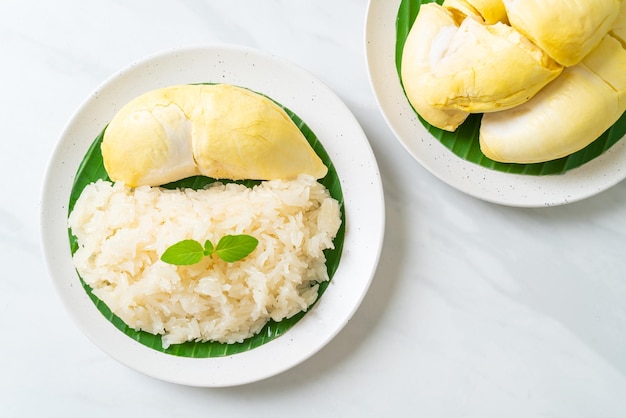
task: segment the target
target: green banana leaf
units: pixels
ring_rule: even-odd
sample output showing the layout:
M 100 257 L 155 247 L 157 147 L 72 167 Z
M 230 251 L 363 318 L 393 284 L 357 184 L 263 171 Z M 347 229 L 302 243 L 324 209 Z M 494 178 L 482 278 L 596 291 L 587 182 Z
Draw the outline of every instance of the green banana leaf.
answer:
M 626 112 L 616 123 L 592 143 L 580 151 L 559 159 L 542 163 L 526 164 L 502 163 L 491 160 L 481 152 L 478 139 L 482 114 L 471 115 L 455 132 L 444 131 L 431 125 L 418 115 L 420 121 L 429 133 L 460 158 L 487 168 L 504 172 L 529 175 L 543 175 L 560 174 L 584 164 L 599 156 L 626 135 Z M 403 48 L 410 29 L 417 16 L 421 5 L 433 2 L 433 0 L 402 0 L 398 11 L 396 23 L 396 49 L 395 54 L 397 71 L 400 79 L 400 72 Z M 435 3 L 442 4 L 444 0 L 437 0 Z M 545 129 L 551 129 L 548 125 Z
M 177 356 L 197 358 L 217 357 L 231 355 L 247 351 L 260 346 L 282 335 L 303 318 L 306 312 L 302 312 L 292 317 L 279 322 L 271 321 L 256 335 L 240 343 L 226 344 L 215 342 L 188 342 L 181 344 L 172 345 L 165 350 L 162 346 L 161 336 L 135 330 L 129 327 L 107 307 L 108 306 L 94 295 L 91 288 L 80 278 L 82 286 L 99 311 L 120 331 L 142 344 L 158 351 Z M 343 246 L 345 231 L 345 215 L 343 197 L 339 179 L 336 170 L 324 148 L 310 128 L 292 111 L 277 103 L 285 110 L 304 135 L 312 147 L 328 168 L 328 174 L 320 181 L 329 191 L 332 197 L 340 202 L 342 223 L 334 242 L 334 249 L 325 250 L 327 271 L 331 281 L 339 264 Z M 106 127 L 94 140 L 78 168 L 70 197 L 68 215 L 72 210 L 83 189 L 89 184 L 101 179 L 110 181 L 104 166 L 100 147 Z M 208 177 L 196 176 L 161 186 L 165 188 L 188 188 L 199 189 L 217 180 Z M 72 255 L 76 250 L 78 245 L 70 230 L 68 230 L 69 240 Z M 319 284 L 318 300 L 326 290 L 330 281 Z M 261 182 L 248 180 L 236 182 L 251 187 Z M 219 180 L 224 183 L 229 181 Z

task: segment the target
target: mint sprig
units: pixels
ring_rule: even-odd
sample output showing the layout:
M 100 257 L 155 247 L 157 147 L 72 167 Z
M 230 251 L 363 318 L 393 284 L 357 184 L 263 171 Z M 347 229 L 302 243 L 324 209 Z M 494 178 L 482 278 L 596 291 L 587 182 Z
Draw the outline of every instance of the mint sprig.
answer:
M 209 240 L 205 240 L 204 247 L 200 242 L 191 239 L 183 240 L 168 247 L 161 257 L 161 260 L 167 263 L 175 265 L 192 265 L 198 263 L 206 256 L 216 255 L 223 260 L 227 262 L 233 262 L 238 261 L 244 258 L 254 251 L 258 244 L 258 240 L 250 235 L 241 234 L 239 235 L 224 235 L 218 242 L 216 246 Z

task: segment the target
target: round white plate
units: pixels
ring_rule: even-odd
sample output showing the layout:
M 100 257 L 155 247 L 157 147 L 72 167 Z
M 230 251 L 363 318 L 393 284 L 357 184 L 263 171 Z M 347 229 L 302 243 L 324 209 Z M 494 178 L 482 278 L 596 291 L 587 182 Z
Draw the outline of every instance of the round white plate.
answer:
M 365 33 L 366 51 L 370 81 L 379 105 L 388 124 L 396 136 L 406 149 L 417 161 L 434 175 L 456 189 L 483 200 L 510 206 L 531 207 L 549 206 L 566 204 L 592 196 L 618 183 L 626 177 L 626 141 L 622 139 L 600 156 L 582 166 L 560 175 L 534 176 L 503 173 L 480 166 L 457 157 L 428 132 L 419 121 L 403 92 L 395 65 L 396 19 L 401 0 L 370 0 L 367 13 Z
M 105 352 L 118 361 L 142 373 L 166 381 L 195 386 L 213 387 L 237 385 L 260 380 L 287 370 L 313 355 L 335 336 L 354 313 L 368 289 L 379 259 L 384 233 L 384 206 L 381 180 L 375 158 L 361 127 L 348 109 L 335 94 L 310 74 L 281 59 L 253 50 L 230 46 L 209 46 L 168 51 L 137 62 L 116 74 L 98 88 L 79 108 L 63 132 L 51 158 L 44 183 L 42 202 L 41 229 L 45 257 L 50 274 L 67 309 L 84 333 Z M 313 131 L 325 148 L 336 168 L 344 195 L 346 227 L 342 259 L 331 283 L 317 304 L 294 326 L 280 337 L 249 351 L 225 357 L 200 359 L 174 356 L 148 348 L 122 333 L 98 311 L 82 287 L 72 263 L 67 230 L 67 206 L 75 173 L 90 144 L 120 107 L 133 98 L 149 90 L 170 85 L 202 82 L 231 83 L 264 93 L 295 112 Z

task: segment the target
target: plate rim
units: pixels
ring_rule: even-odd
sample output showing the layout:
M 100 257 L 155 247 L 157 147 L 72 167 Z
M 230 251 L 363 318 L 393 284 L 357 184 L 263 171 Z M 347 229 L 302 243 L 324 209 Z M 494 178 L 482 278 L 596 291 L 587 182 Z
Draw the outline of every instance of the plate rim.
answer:
M 420 122 L 405 96 L 401 86 L 395 65 L 396 17 L 402 0 L 369 0 L 366 15 L 364 35 L 368 77 L 375 97 L 384 119 L 396 138 L 410 155 L 423 167 L 438 179 L 461 192 L 485 201 L 506 206 L 535 208 L 565 205 L 591 197 L 616 185 L 626 178 L 626 135 L 601 155 L 581 166 L 558 175 L 533 176 L 500 172 L 464 160 L 450 151 L 428 132 Z
M 233 386 L 255 382 L 281 373 L 307 360 L 327 344 L 343 329 L 360 305 L 373 279 L 381 253 L 385 226 L 384 196 L 378 165 L 363 129 L 344 102 L 315 76 L 287 60 L 254 48 L 228 44 L 204 44 L 162 50 L 139 59 L 117 71 L 98 86 L 76 109 L 59 136 L 48 162 L 41 191 L 40 230 L 45 263 L 58 295 L 75 323 L 92 342 L 112 358 L 141 373 L 161 380 L 190 386 L 211 387 Z M 114 327 L 96 308 L 82 287 L 72 264 L 67 233 L 67 204 L 77 165 L 72 165 L 104 126 L 102 112 L 108 112 L 108 121 L 118 107 L 126 103 L 136 92 L 119 93 L 126 82 L 141 73 L 143 77 L 137 84 L 157 87 L 170 84 L 166 80 L 191 77 L 207 70 L 206 76 L 250 88 L 266 84 L 272 88 L 257 89 L 283 104 L 299 116 L 319 138 L 336 168 L 342 188 L 346 226 L 341 260 L 329 287 L 312 309 L 286 333 L 261 346 L 245 352 L 222 357 L 190 358 L 161 353 L 135 341 Z M 252 75 L 251 66 L 258 72 L 273 70 L 282 75 L 281 84 L 300 83 L 305 94 L 293 94 L 275 80 L 261 81 L 262 75 Z M 341 121 L 336 128 L 329 122 L 309 117 L 318 106 L 329 106 Z M 173 68 L 188 61 L 200 60 L 209 56 L 223 58 L 221 62 L 202 62 L 198 68 L 182 68 L 179 74 L 171 74 Z M 358 157 L 361 161 L 356 170 L 367 182 L 358 181 L 348 175 Z M 344 147 L 347 141 L 357 150 L 348 157 L 339 158 Z M 367 212 L 357 205 L 365 193 L 369 194 Z M 354 244 L 368 237 L 370 242 L 362 247 Z M 92 131 L 92 136 L 80 137 L 75 133 Z M 367 228 L 359 225 L 365 218 L 369 223 Z M 310 93 L 315 96 L 314 100 L 304 96 Z M 332 140 L 341 135 L 343 141 Z M 64 210 L 65 216 L 59 219 Z

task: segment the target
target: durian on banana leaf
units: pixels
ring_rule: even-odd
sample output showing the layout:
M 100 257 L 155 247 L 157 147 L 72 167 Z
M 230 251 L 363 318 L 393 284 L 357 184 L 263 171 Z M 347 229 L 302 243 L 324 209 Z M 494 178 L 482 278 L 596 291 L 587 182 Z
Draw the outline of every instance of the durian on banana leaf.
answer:
M 402 79 L 414 107 L 424 107 L 448 111 L 453 110 L 474 113 L 491 112 L 511 108 L 525 102 L 561 73 L 562 67 L 510 26 L 500 23 L 489 25 L 472 16 L 466 17 L 458 27 L 453 14 L 445 7 L 432 3 L 423 6 L 408 36 L 402 62 Z
M 626 132 L 626 114 L 621 106 L 623 94 L 619 93 L 616 109 L 617 115 L 607 110 L 604 114 L 610 120 L 597 125 L 607 130 L 598 133 L 599 128 L 588 129 L 586 142 L 591 144 L 578 151 L 559 158 L 554 156 L 561 155 L 552 151 L 541 158 L 539 163 L 503 163 L 489 158 L 480 150 L 479 135 L 481 123 L 484 117 L 497 119 L 498 112 L 470 115 L 457 128 L 445 130 L 423 117 L 418 108 L 414 108 L 428 131 L 458 156 L 486 167 L 507 172 L 539 175 L 561 173 L 585 163 L 596 157 L 622 138 Z M 406 82 L 403 77 L 402 66 L 408 36 L 413 26 L 413 21 L 419 14 L 421 9 L 434 2 L 426 0 L 402 0 L 398 13 L 397 24 L 396 62 L 401 82 L 406 91 Z M 487 26 L 485 17 L 478 11 L 477 3 L 506 4 L 508 0 L 439 0 L 435 3 L 446 5 L 458 28 L 465 18 L 472 18 Z M 619 16 L 615 18 L 612 27 L 600 29 L 609 33 L 625 46 L 626 7 L 622 1 L 618 1 L 621 7 Z M 542 130 L 558 136 L 559 127 L 555 127 L 546 121 Z M 518 105 L 502 113 L 514 114 Z M 606 74 L 599 85 L 606 87 Z M 613 118 L 613 125 L 606 129 L 606 125 Z M 549 86 L 559 80 L 563 75 L 547 84 Z M 615 93 L 607 102 L 615 101 Z M 504 23 L 509 20 L 500 18 L 499 22 Z M 407 91 L 407 97 L 412 104 L 411 98 Z M 619 64 L 610 68 L 620 68 Z M 590 66 L 591 56 L 587 61 Z M 595 57 L 602 56 L 598 52 Z M 567 70 L 567 75 L 573 72 Z M 425 101 L 422 97 L 422 107 Z M 578 149 L 579 145 L 571 148 Z M 580 73 L 578 69 L 573 73 Z M 431 108 L 436 108 L 430 104 Z
M 132 188 L 141 185 L 157 186 L 200 174 L 211 178 L 236 180 L 247 179 L 255 180 L 292 179 L 303 173 L 320 179 L 327 174 L 327 168 L 309 144 L 299 129 L 282 108 L 266 97 L 244 88 L 226 84 L 170 86 L 148 92 L 132 100 L 120 109 L 106 128 L 101 146 L 104 165 L 111 180 L 123 182 Z

